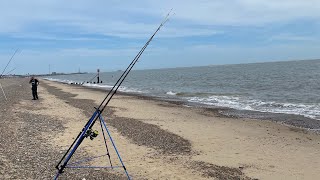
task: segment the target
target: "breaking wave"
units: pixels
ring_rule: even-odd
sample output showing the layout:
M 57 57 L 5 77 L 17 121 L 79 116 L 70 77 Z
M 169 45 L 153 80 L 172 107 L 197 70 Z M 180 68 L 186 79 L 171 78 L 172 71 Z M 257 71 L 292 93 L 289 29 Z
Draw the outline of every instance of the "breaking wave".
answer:
M 288 103 L 270 102 L 266 102 L 258 100 L 251 99 L 247 99 L 242 97 L 230 96 L 211 96 L 209 97 L 185 97 L 185 99 L 190 102 L 198 103 L 215 106 L 222 107 L 227 107 L 240 110 L 247 110 L 263 112 L 279 113 L 299 115 L 315 119 L 320 120 L 320 105 L 312 105 L 298 104 Z

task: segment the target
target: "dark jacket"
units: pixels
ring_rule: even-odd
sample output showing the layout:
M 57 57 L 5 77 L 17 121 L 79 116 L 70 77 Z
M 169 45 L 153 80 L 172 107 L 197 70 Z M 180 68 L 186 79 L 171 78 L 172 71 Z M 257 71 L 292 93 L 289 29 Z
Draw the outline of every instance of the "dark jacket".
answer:
M 28 82 L 32 84 L 32 89 L 37 89 L 37 87 L 39 83 L 40 82 L 36 79 L 32 79 Z

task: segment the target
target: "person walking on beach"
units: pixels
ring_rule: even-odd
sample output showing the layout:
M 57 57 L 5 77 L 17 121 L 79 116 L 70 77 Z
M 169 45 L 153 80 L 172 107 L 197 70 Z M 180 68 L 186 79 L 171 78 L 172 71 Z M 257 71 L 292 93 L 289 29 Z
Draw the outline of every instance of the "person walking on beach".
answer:
M 31 87 L 32 91 L 33 99 L 31 100 L 37 100 L 38 98 L 37 89 L 37 85 L 38 87 L 39 81 L 37 79 L 32 76 L 29 82 L 30 83 L 32 84 L 32 89 Z

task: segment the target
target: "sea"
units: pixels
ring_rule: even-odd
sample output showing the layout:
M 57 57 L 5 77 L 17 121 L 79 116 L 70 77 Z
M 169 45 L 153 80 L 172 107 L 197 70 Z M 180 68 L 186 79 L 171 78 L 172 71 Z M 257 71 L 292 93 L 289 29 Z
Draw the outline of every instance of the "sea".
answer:
M 238 110 L 237 112 L 261 112 L 266 113 L 296 115 L 310 119 L 316 120 L 320 120 L 320 60 L 305 60 L 301 61 L 291 61 L 260 63 L 225 65 L 218 65 L 195 67 L 143 70 L 132 70 L 119 89 L 119 91 L 164 99 L 169 99 L 181 101 L 187 104 L 192 104 L 209 107 L 220 107 Z M 100 73 L 100 79 L 102 83 L 97 84 L 96 73 L 49 76 L 45 79 L 72 84 L 79 84 L 84 83 L 83 86 L 108 90 L 114 85 L 123 72 L 119 70 L 114 72 L 106 72 Z

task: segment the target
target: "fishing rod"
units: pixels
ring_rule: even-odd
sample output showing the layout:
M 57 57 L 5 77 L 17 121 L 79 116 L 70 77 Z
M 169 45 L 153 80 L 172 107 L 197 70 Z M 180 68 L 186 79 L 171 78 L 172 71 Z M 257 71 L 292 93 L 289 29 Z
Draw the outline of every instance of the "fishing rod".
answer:
M 172 8 L 169 13 L 168 13 L 163 21 L 154 33 L 145 44 L 143 47 L 135 57 L 117 81 L 104 99 L 101 103 L 97 109 L 99 110 L 99 114 L 103 114 L 102 113 L 108 104 L 111 100 L 114 95 L 117 91 L 122 83 L 125 79 L 133 67 L 139 59 L 142 54 L 149 44 L 153 39 L 153 38 L 161 28 L 169 19 L 170 14 L 172 10 Z M 98 118 L 98 116 L 97 116 L 94 122 L 91 124 L 90 128 L 90 130 Z M 100 110 L 101 106 L 103 108 Z
M 73 155 L 86 136 L 86 133 L 90 131 L 91 133 L 91 128 L 95 123 L 98 118 L 101 118 L 101 115 L 104 110 L 125 79 L 131 70 L 138 61 L 141 56 L 149 44 L 153 39 L 154 37 L 161 28 L 169 19 L 170 14 L 172 10 L 172 8 L 170 11 L 153 34 L 148 40 L 129 65 L 117 81 L 97 108 L 95 108 L 96 110 L 92 116 L 86 124 L 82 130 L 75 139 L 67 151 L 56 166 L 58 170 L 58 172 L 55 178 L 56 180 L 60 174 L 63 173 L 70 159 Z M 130 178 L 123 163 L 117 150 L 116 151 L 118 156 L 127 175 L 128 179 L 130 179 Z M 114 144 L 109 134 L 109 136 L 114 147 L 116 146 Z M 64 159 L 64 162 L 61 166 L 61 164 Z M 110 158 L 110 154 L 107 154 L 109 157 Z
M 18 51 L 18 49 L 16 49 L 14 53 L 11 57 L 7 64 L 2 72 L 0 76 L 0 80 L 2 78 L 5 71 L 12 60 L 15 55 Z M 6 101 L 7 101 L 7 97 L 3 88 L 0 82 L 0 87 L 4 96 Z
M 157 33 L 161 28 L 169 19 L 170 14 L 172 10 L 172 8 L 170 11 L 154 33 L 149 39 L 140 51 L 129 65 L 109 92 L 108 94 L 101 103 L 98 108 L 99 110 L 102 106 L 104 107 L 101 109 L 101 113 L 102 113 L 112 98 L 115 93 L 116 93 L 120 86 L 127 76 L 133 67 L 139 59 L 142 54 Z M 107 103 L 104 104 L 104 102 L 105 102 Z
M 0 82 L 0 87 L 4 96 L 6 101 L 7 101 L 7 98 L 4 90 L 1 83 Z M 6 73 L 7 76 L 10 72 L 11 72 L 15 70 L 17 68 L 15 68 Z M 0 76 L 0 78 L 1 78 L 1 77 Z
M 11 57 L 4 69 L 3 72 L 2 72 L 0 77 L 2 77 L 5 71 L 12 60 L 15 55 L 18 51 L 18 49 L 16 49 L 14 53 Z

